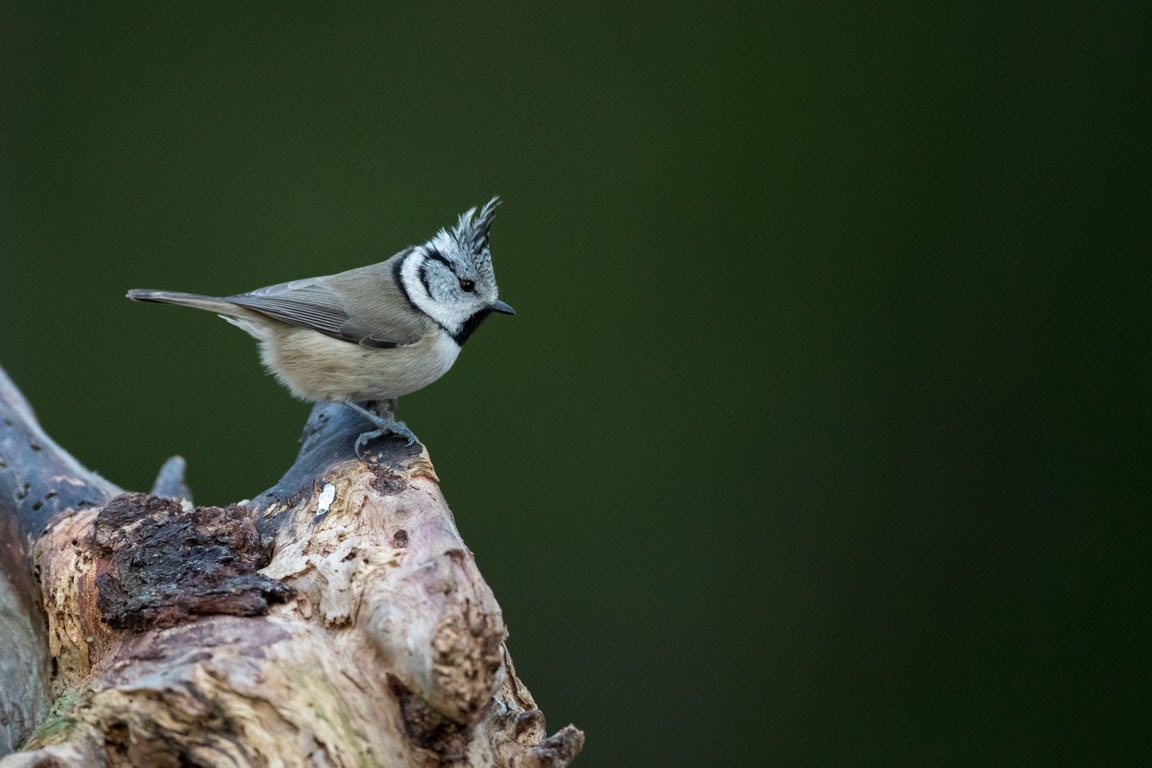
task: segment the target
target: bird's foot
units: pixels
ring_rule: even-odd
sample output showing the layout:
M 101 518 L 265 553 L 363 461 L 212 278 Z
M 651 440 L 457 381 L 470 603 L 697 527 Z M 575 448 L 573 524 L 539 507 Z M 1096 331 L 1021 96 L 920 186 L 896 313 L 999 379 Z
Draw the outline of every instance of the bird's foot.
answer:
M 362 459 L 361 448 L 370 441 L 377 438 L 389 436 L 398 437 L 405 440 L 405 447 L 411 446 L 417 442 L 417 436 L 407 427 L 406 423 L 383 417 L 355 403 L 347 402 L 345 404 L 373 424 L 377 428 L 363 433 L 358 436 L 354 445 L 354 450 L 357 458 Z M 392 404 L 393 414 L 395 406 L 394 398 Z
M 364 459 L 361 455 L 361 448 L 370 441 L 380 437 L 389 436 L 397 437 L 405 440 L 405 447 L 413 445 L 417 440 L 416 435 L 402 422 L 394 422 L 382 427 L 362 433 L 358 436 L 354 446 L 357 458 Z

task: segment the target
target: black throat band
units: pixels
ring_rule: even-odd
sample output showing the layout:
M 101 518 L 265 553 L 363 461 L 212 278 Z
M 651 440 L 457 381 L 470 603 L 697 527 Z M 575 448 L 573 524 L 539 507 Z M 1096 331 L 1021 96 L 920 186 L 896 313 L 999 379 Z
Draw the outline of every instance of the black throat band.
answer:
M 459 331 L 451 335 L 458 345 L 462 346 L 465 342 L 479 326 L 487 316 L 491 314 L 493 310 L 489 308 L 485 308 L 476 312 L 463 323 Z

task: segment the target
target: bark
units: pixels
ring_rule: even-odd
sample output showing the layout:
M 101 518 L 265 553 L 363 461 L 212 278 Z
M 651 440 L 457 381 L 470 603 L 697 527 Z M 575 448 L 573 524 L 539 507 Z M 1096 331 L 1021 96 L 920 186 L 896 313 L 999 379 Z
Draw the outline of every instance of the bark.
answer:
M 298 459 L 277 484 L 255 498 L 221 508 L 193 506 L 179 458 L 165 463 L 150 494 L 127 493 L 81 466 L 42 432 L 22 396 L 0 370 L 0 640 L 9 649 L 0 656 L 0 756 L 0 766 L 490 766 L 566 766 L 581 750 L 584 735 L 571 725 L 548 737 L 543 716 L 514 672 L 500 608 L 459 535 L 424 447 L 379 440 L 365 462 L 351 452 L 361 419 L 341 406 L 316 406 L 306 426 Z

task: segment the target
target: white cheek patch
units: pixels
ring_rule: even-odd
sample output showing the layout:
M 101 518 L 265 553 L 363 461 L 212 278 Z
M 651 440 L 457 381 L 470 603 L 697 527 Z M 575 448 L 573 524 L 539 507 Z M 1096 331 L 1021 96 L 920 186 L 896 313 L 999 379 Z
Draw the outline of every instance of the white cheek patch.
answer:
M 407 257 L 401 267 L 401 280 L 414 305 L 451 334 L 458 333 L 465 321 L 477 311 L 478 307 L 471 301 L 462 301 L 449 304 L 438 301 L 428 293 L 421 276 L 421 271 L 429 261 L 424 251 L 416 251 Z

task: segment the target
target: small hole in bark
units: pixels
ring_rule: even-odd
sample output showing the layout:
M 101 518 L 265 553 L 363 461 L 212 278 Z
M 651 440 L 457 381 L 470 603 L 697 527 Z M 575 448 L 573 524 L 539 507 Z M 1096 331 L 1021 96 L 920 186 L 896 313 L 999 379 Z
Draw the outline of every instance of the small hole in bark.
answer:
M 403 548 L 407 547 L 409 539 L 407 531 L 401 528 L 400 530 L 396 531 L 393 537 L 393 545 L 398 548 Z
M 517 714 L 514 720 L 514 735 L 518 737 L 532 730 L 545 728 L 545 721 L 542 711 L 535 709 Z
M 391 465 L 377 468 L 375 480 L 373 486 L 376 491 L 383 495 L 393 495 L 401 493 L 408 488 L 407 475 L 399 465 Z

